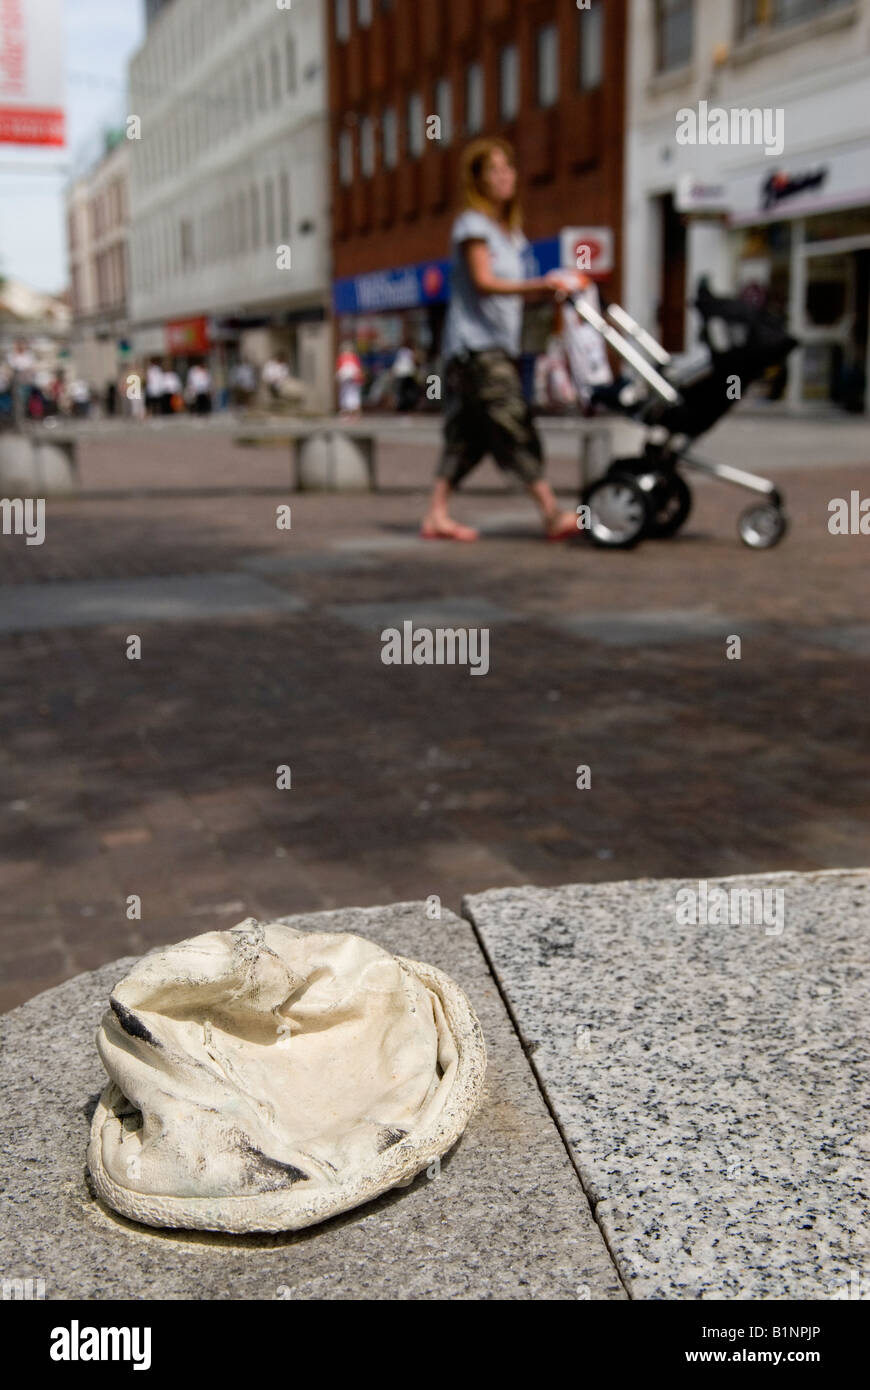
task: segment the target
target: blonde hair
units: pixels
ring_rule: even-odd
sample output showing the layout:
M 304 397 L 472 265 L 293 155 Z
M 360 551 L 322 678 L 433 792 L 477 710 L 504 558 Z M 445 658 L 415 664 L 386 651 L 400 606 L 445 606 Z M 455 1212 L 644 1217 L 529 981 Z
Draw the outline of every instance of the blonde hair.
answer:
M 516 167 L 514 151 L 510 143 L 498 137 L 482 137 L 473 141 L 463 150 L 460 165 L 460 175 L 462 210 L 472 209 L 498 221 L 503 212 L 486 193 L 483 183 L 487 163 L 495 151 L 501 151 L 512 167 Z M 522 222 L 522 214 L 516 191 L 507 204 L 506 214 L 508 224 L 512 230 L 518 230 Z

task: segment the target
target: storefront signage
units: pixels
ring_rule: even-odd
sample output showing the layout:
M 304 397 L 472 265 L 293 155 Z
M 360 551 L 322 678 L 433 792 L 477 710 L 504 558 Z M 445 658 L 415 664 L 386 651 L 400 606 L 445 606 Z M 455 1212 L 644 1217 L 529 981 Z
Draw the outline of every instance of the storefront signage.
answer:
M 784 220 L 848 206 L 858 206 L 870 203 L 870 143 L 833 154 L 818 162 L 799 157 L 770 171 L 756 165 L 754 171 L 732 178 L 730 185 L 732 222 L 737 225 Z
M 334 307 L 336 314 L 352 314 L 403 310 L 446 301 L 449 290 L 449 263 L 445 261 L 433 261 L 391 270 L 377 271 L 336 281 L 333 290 Z
M 166 351 L 172 354 L 186 355 L 207 352 L 210 345 L 208 329 L 208 320 L 205 316 L 191 319 L 166 323 Z
M 809 189 L 815 190 L 822 188 L 827 178 L 828 170 L 823 166 L 811 172 L 790 174 L 780 170 L 776 171 L 763 181 L 761 196 L 762 210 L 767 211 Z
M 333 307 L 337 316 L 400 311 L 448 301 L 450 289 L 450 262 L 444 259 L 395 269 L 378 271 L 335 281 L 333 287 Z M 525 262 L 525 273 L 529 276 L 541 275 L 559 267 L 577 267 L 580 250 L 589 264 L 589 272 L 595 279 L 611 273 L 614 265 L 614 236 L 611 227 L 576 227 L 563 229 L 558 237 L 543 238 L 531 243 Z
M 680 178 L 677 186 L 675 204 L 677 211 L 681 213 L 723 213 L 728 211 L 730 206 L 728 185 L 723 181 L 705 181 L 692 174 L 686 174 Z
M 560 260 L 562 268 L 577 268 L 585 271 L 593 277 L 603 276 L 612 272 L 614 263 L 614 241 L 611 227 L 570 227 L 562 229 L 560 236 Z
M 63 85 L 62 45 L 63 25 L 60 0 L 0 0 L 0 144 L 63 146 L 65 141 L 65 119 L 60 97 Z

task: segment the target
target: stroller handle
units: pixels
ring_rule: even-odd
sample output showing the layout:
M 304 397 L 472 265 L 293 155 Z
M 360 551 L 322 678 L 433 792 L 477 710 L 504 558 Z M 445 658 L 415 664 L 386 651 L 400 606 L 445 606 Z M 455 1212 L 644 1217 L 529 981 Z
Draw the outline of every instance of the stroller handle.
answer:
M 678 405 L 681 401 L 681 397 L 674 387 L 656 370 L 637 348 L 607 322 L 605 318 L 577 294 L 571 301 L 578 314 L 605 339 L 608 344 L 627 362 L 631 365 L 664 402 L 670 405 Z

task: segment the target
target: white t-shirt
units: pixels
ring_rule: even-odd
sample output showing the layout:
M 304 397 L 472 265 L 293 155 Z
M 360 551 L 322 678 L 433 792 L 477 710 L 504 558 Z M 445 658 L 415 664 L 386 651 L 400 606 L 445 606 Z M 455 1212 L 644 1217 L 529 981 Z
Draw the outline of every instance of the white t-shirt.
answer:
M 207 369 L 200 365 L 195 365 L 190 368 L 187 379 L 187 389 L 189 393 L 195 396 L 208 393 L 211 387 L 211 376 Z
M 489 248 L 493 273 L 497 278 L 514 281 L 525 280 L 524 255 L 530 245 L 522 232 L 507 232 L 487 215 L 468 209 L 455 220 L 451 235 L 451 296 L 445 326 L 443 353 L 446 360 L 462 352 L 501 348 L 514 358 L 519 354 L 522 328 L 523 306 L 522 296 L 501 294 L 479 295 L 471 280 L 463 247 L 468 240 L 484 240 Z
M 164 374 L 162 368 L 158 365 L 152 364 L 147 368 L 146 379 L 146 390 L 149 396 L 161 396 L 164 391 Z
M 409 348 L 402 346 L 398 350 L 394 359 L 392 367 L 393 374 L 397 377 L 406 377 L 413 376 L 416 371 L 416 364 L 413 352 Z

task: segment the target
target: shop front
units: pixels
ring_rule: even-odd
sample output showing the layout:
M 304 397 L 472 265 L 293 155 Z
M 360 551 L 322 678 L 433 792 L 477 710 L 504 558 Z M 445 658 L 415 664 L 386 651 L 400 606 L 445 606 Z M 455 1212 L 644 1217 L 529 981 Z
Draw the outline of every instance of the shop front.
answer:
M 422 377 L 439 370 L 444 323 L 450 294 L 450 261 L 434 260 L 394 269 L 376 271 L 335 281 L 333 289 L 333 305 L 336 323 L 336 345 L 351 343 L 360 357 L 366 376 L 365 403 L 375 406 L 389 403 L 389 373 L 397 351 L 404 343 L 414 351 Z M 554 268 L 578 265 L 578 249 L 591 277 L 604 280 L 612 271 L 613 229 L 605 228 L 563 228 L 558 234 L 531 242 L 525 268 L 527 277 L 542 275 Z M 534 356 L 544 350 L 554 322 L 553 304 L 549 302 L 526 308 L 523 342 L 523 372 L 525 384 L 529 388 Z
M 773 170 L 761 169 L 732 180 L 729 187 L 729 215 L 737 290 L 783 314 L 800 345 L 789 361 L 787 398 L 796 408 L 831 403 L 849 411 L 870 413 L 868 317 L 870 313 L 870 142 L 815 157 L 797 157 Z

